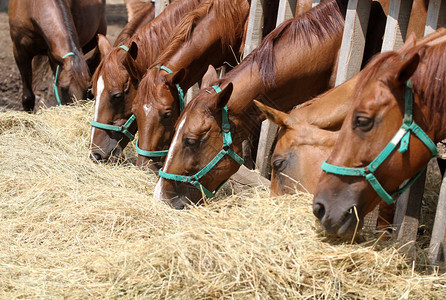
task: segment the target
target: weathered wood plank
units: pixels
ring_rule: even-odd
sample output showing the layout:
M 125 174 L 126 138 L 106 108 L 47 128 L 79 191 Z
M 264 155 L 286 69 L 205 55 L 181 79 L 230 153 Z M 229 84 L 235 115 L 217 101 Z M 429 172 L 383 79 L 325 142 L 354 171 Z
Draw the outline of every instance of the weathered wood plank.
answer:
M 237 173 L 231 176 L 230 182 L 231 186 L 235 193 L 246 191 L 246 189 L 262 186 L 266 188 L 270 188 L 270 181 L 262 176 L 257 172 L 249 169 L 242 165 L 237 172 Z
M 344 31 L 338 62 L 338 67 L 335 85 L 337 86 L 349 79 L 354 75 L 359 72 L 363 57 L 365 42 L 365 40 L 367 29 L 371 6 L 371 0 L 349 0 L 346 16 Z
M 244 57 L 245 57 L 261 44 L 264 16 L 263 6 L 262 3 L 267 0 L 252 0 L 251 3 L 249 16 L 248 23 L 247 33 L 244 50 Z
M 425 30 L 425 36 L 433 32 L 437 29 L 437 27 L 439 24 L 439 19 L 444 26 L 445 16 L 444 17 L 446 6 L 445 0 L 430 0 L 429 3 L 427 16 Z M 441 18 L 439 18 L 440 16 L 440 12 L 441 14 Z
M 280 0 L 278 8 L 278 12 L 277 16 L 276 27 L 286 20 L 293 18 L 296 10 L 297 0 Z
M 383 43 L 382 48 L 382 52 L 395 50 L 401 47 L 404 43 L 406 35 L 412 8 L 413 2 L 412 0 L 392 0 L 390 3 Z
M 170 1 L 168 0 L 155 0 L 155 16 L 158 16 L 170 3 Z
M 445 263 L 446 247 L 446 176 L 443 177 L 437 206 L 434 224 L 429 249 L 429 259 L 432 264 L 438 264 L 441 262 Z

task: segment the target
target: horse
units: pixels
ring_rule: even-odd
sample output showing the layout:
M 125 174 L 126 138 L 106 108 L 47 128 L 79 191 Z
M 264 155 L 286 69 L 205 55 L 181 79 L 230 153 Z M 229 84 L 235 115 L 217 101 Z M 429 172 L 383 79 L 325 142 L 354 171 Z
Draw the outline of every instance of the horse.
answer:
M 96 36 L 99 32 L 106 35 L 105 0 L 48 0 L 44 1 L 20 0 L 10 0 L 9 5 L 9 17 L 10 33 L 13 44 L 13 53 L 21 76 L 23 89 L 22 100 L 22 106 L 25 111 L 33 112 L 35 105 L 35 96 L 32 89 L 32 58 L 37 55 L 47 55 L 55 76 L 54 89 L 55 96 L 58 104 L 65 104 L 70 102 L 73 96 L 78 99 L 84 99 L 90 84 L 90 71 L 83 54 L 95 48 L 96 44 Z
M 317 186 L 313 201 L 313 213 L 320 221 L 325 232 L 344 238 L 350 238 L 362 227 L 364 216 L 374 208 L 381 199 L 390 204 L 394 202 L 395 198 L 410 186 L 422 172 L 431 158 L 437 154 L 436 144 L 446 137 L 446 129 L 442 121 L 446 108 L 443 104 L 446 87 L 446 43 L 416 46 L 406 53 L 390 52 L 383 53 L 375 58 L 361 73 L 352 95 L 352 104 L 347 114 L 332 152 L 321 167 L 323 171 Z M 405 180 L 409 180 L 403 187 L 399 188 Z
M 249 2 L 245 0 L 209 0 L 204 2 L 194 10 L 185 16 L 177 27 L 168 45 L 151 66 L 139 83 L 137 94 L 133 102 L 133 113 L 136 117 L 139 137 L 137 142 L 138 166 L 147 165 L 156 170 L 156 161 L 163 159 L 172 138 L 174 125 L 185 103 L 183 91 L 188 89 L 206 73 L 208 64 L 217 68 L 225 63 L 235 66 L 243 51 L 243 44 L 249 11 Z
M 169 5 L 159 16 L 139 30 L 127 41 L 122 41 L 110 51 L 110 47 L 100 47 L 106 54 L 93 76 L 93 92 L 95 96 L 95 110 L 91 133 L 90 148 L 90 158 L 96 162 L 111 160 L 112 162 L 120 159 L 124 148 L 133 138 L 136 131 L 136 123 L 131 122 L 135 119 L 132 115 L 132 105 L 137 89 L 137 82 L 131 79 L 130 75 L 137 71 L 142 75 L 153 62 L 166 45 L 175 28 L 185 14 L 196 8 L 201 0 L 186 0 L 184 1 L 177 1 Z M 100 46 L 104 43 L 99 42 Z
M 254 98 L 264 103 L 272 104 L 282 110 L 289 110 L 295 105 L 301 103 L 326 90 L 331 86 L 338 52 L 342 37 L 346 3 L 330 0 L 323 3 L 297 18 L 284 22 L 264 38 L 261 45 L 232 70 L 219 80 L 201 90 L 195 98 L 188 104 L 178 120 L 174 136 L 163 168 L 159 173 L 160 177 L 155 189 L 155 197 L 163 200 L 178 209 L 184 208 L 187 204 L 199 202 L 202 197 L 202 191 L 209 197 L 213 195 L 215 190 L 233 174 L 237 171 L 242 161 L 239 157 L 242 142 L 248 135 L 259 127 L 263 117 L 252 102 Z M 318 52 L 318 56 L 311 55 Z

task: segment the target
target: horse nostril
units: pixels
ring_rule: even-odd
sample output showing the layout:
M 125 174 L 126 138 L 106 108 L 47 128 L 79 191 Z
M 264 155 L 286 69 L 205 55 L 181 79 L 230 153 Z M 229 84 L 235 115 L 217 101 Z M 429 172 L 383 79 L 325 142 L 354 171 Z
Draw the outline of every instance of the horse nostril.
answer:
M 313 212 L 316 217 L 320 220 L 322 219 L 325 214 L 325 208 L 323 204 L 319 203 L 315 203 L 313 208 Z
M 104 160 L 104 159 L 100 153 L 96 152 L 95 153 L 91 153 L 90 156 L 91 159 L 96 162 L 100 162 L 100 161 Z

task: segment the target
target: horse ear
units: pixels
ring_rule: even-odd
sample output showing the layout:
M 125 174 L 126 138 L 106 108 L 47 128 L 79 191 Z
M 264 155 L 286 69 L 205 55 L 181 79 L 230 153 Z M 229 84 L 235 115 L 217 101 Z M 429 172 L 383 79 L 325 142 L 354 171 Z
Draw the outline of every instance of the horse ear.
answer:
M 256 100 L 253 100 L 255 104 L 264 115 L 267 119 L 281 127 L 286 128 L 288 127 L 287 122 L 288 118 L 288 114 L 275 109 L 265 105 Z
M 405 42 L 396 52 L 401 53 L 407 52 L 410 49 L 416 45 L 417 40 L 415 32 L 411 32 L 411 33 L 408 38 L 407 38 Z
M 138 53 L 138 47 L 136 43 L 132 41 L 132 43 L 123 62 L 124 67 L 125 67 L 129 74 L 131 79 L 132 84 L 137 90 L 138 85 L 144 74 L 141 71 L 138 67 L 136 60 Z
M 101 57 L 105 57 L 112 49 L 112 46 L 110 42 L 104 35 L 100 34 L 98 34 L 97 39 L 98 47 L 101 54 Z
M 404 61 L 400 67 L 396 78 L 399 83 L 404 84 L 406 83 L 413 74 L 417 68 L 420 60 L 420 57 L 418 53 L 414 53 Z
M 183 68 L 176 72 L 169 74 L 166 75 L 166 81 L 171 83 L 175 85 L 178 84 L 184 80 L 186 76 L 186 72 L 184 68 Z
M 212 83 L 217 81 L 218 79 L 218 75 L 215 69 L 212 65 L 209 65 L 208 69 L 202 79 L 201 89 L 204 89 L 210 87 Z
M 232 94 L 233 90 L 233 86 L 232 81 L 225 86 L 223 87 L 221 92 L 216 95 L 218 95 L 217 106 L 218 109 L 223 109 L 224 106 L 226 106 Z

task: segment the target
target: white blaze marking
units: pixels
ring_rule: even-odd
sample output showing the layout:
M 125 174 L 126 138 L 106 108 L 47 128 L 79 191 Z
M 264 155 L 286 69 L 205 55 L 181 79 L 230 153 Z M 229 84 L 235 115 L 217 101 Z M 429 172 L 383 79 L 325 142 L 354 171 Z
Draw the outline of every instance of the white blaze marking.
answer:
M 99 110 L 100 105 L 101 95 L 104 90 L 104 81 L 102 75 L 98 78 L 97 85 L 97 90 L 95 102 L 95 106 L 94 121 L 97 121 Z M 96 127 L 92 126 L 91 137 L 90 145 L 94 144 L 93 143 L 93 139 L 95 132 Z
M 179 133 L 182 129 L 185 123 L 186 119 L 184 117 L 180 124 L 177 131 L 175 133 L 174 138 L 169 148 L 168 154 L 163 167 L 162 170 L 167 170 L 168 166 L 172 159 L 174 150 L 179 138 Z M 164 178 L 160 177 L 156 185 L 154 193 L 154 197 L 157 199 L 162 200 Z

